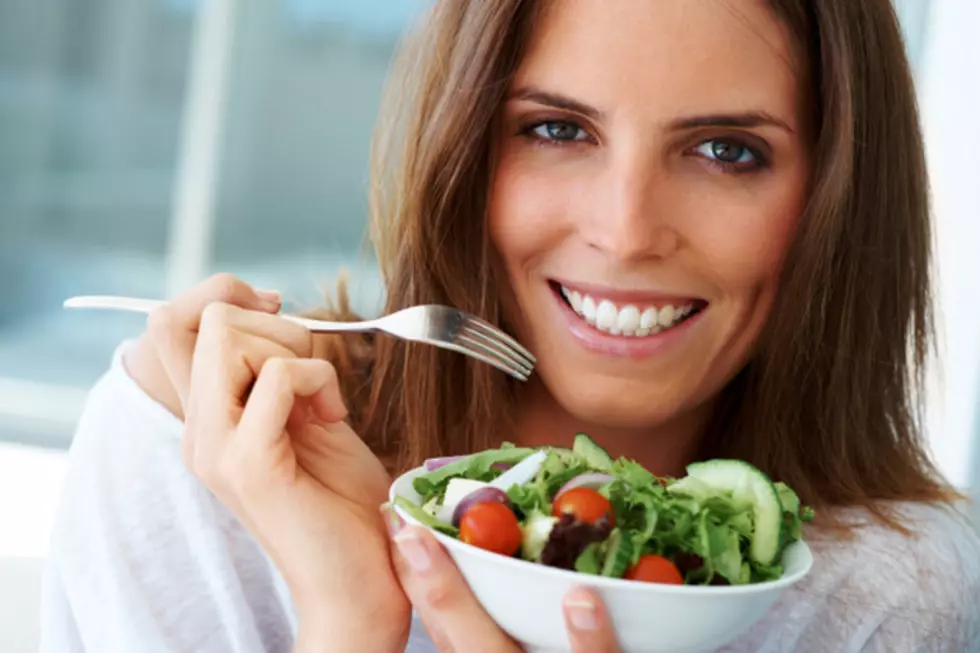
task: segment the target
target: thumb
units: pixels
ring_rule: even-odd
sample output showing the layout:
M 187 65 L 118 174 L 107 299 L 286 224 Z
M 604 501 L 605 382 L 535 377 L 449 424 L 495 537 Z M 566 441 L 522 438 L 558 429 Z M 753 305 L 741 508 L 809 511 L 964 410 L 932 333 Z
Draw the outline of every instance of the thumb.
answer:
M 572 653 L 618 653 L 620 649 L 613 631 L 612 623 L 600 600 L 594 593 L 583 588 L 577 588 L 567 594 L 564 601 L 565 618 Z

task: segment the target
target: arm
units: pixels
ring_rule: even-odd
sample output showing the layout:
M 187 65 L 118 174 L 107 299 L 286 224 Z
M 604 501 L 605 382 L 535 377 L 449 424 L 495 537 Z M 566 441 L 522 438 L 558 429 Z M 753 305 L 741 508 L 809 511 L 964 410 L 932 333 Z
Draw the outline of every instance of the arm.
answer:
M 287 649 L 292 645 L 291 606 L 274 572 L 259 548 L 232 516 L 185 469 L 180 459 L 181 424 L 170 412 L 144 394 L 126 374 L 117 355 L 111 370 L 93 389 L 73 441 L 69 467 L 53 532 L 41 616 L 45 645 L 50 650 L 81 652 L 125 650 L 142 651 L 204 650 L 233 653 Z
M 912 522 L 915 533 L 902 543 L 898 558 L 902 563 L 898 565 L 882 563 L 877 586 L 881 595 L 894 597 L 893 602 L 882 614 L 880 622 L 864 643 L 862 653 L 906 650 L 921 653 L 980 653 L 980 536 L 959 503 L 942 507 L 918 507 Z
M 965 594 L 961 598 L 954 585 L 949 588 L 950 594 L 936 596 L 929 606 L 918 600 L 907 602 L 897 607 L 885 618 L 868 638 L 862 649 L 862 653 L 884 653 L 901 650 L 914 651 L 918 653 L 980 653 L 980 613 L 977 606 L 980 601 L 980 582 L 971 587 L 972 599 Z

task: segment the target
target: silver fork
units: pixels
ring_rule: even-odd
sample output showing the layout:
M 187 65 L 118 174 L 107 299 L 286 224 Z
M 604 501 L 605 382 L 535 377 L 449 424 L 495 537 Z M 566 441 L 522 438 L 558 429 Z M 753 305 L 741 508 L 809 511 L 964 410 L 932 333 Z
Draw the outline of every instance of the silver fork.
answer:
M 488 364 L 522 381 L 527 381 L 537 359 L 510 336 L 491 324 L 475 316 L 451 307 L 439 305 L 418 305 L 372 320 L 353 322 L 334 322 L 312 319 L 294 315 L 280 314 L 281 318 L 305 327 L 312 332 L 325 333 L 366 332 L 382 332 L 404 340 L 425 343 L 466 355 Z M 64 308 L 116 309 L 144 313 L 149 313 L 166 302 L 162 301 L 115 296 L 76 296 L 64 301 Z

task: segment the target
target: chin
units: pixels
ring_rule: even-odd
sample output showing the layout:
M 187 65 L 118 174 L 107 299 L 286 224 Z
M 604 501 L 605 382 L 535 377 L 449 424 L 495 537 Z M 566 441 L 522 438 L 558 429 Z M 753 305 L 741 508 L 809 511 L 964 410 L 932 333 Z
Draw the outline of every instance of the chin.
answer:
M 680 414 L 687 412 L 685 402 L 681 401 L 676 389 L 658 388 L 639 381 L 618 379 L 607 381 L 600 376 L 584 374 L 579 376 L 583 381 L 574 384 L 545 382 L 556 402 L 579 422 L 607 428 L 626 429 L 655 429 L 676 420 Z

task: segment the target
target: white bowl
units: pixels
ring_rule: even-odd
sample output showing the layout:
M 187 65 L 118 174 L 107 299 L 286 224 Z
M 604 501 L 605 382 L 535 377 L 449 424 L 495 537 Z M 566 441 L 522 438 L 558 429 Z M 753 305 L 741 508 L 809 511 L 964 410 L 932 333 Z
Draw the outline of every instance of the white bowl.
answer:
M 684 586 L 644 583 L 587 575 L 507 557 L 474 547 L 436 532 L 435 536 L 447 550 L 483 607 L 503 630 L 533 653 L 556 653 L 570 650 L 561 608 L 563 596 L 575 586 L 589 587 L 598 593 L 611 616 L 623 653 L 700 653 L 714 650 L 732 641 L 760 619 L 786 589 L 803 578 L 810 570 L 813 560 L 809 547 L 803 542 L 793 543 L 784 553 L 784 574 L 779 580 L 742 586 Z M 405 473 L 394 482 L 390 490 L 390 500 L 399 495 L 418 504 L 419 496 L 412 486 L 412 479 L 427 472 L 421 467 Z M 397 506 L 397 514 L 408 523 L 419 524 Z

